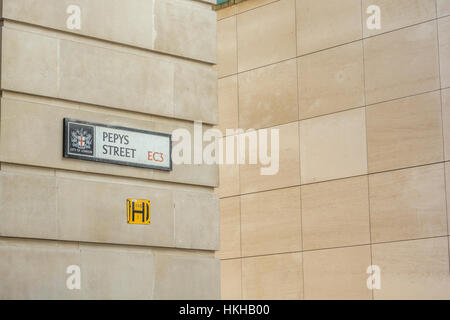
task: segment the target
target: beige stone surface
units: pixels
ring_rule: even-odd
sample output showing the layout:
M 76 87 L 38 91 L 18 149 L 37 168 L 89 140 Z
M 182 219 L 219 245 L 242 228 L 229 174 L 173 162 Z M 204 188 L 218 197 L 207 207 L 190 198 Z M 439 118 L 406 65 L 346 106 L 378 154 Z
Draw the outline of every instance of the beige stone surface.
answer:
M 2 276 L 2 286 L 0 286 L 0 298 L 5 299 L 177 299 L 183 298 L 202 299 L 218 299 L 220 294 L 220 267 L 218 261 L 206 255 L 182 253 L 171 253 L 167 251 L 125 246 L 107 246 L 95 244 L 80 244 L 76 243 L 35 240 L 0 239 L 0 252 L 3 257 L 0 261 L 0 269 Z M 81 290 L 67 290 L 66 281 L 70 275 L 65 272 L 70 265 L 80 266 L 81 275 Z
M 232 6 L 227 7 L 216 11 L 217 16 L 217 20 L 220 20 L 231 17 L 231 16 L 235 15 L 237 10 L 236 5 L 232 5 Z
M 371 264 L 371 255 L 370 246 L 359 246 L 355 247 L 342 248 L 303 252 L 304 282 L 304 295 L 305 299 L 368 300 L 372 299 L 372 290 L 368 289 L 366 285 L 366 280 L 368 276 L 365 271 Z
M 154 246 L 215 250 L 219 248 L 219 230 L 218 201 L 215 195 L 209 192 L 192 190 L 186 191 L 175 185 L 160 187 L 155 187 L 143 184 L 138 180 L 126 181 L 111 177 L 75 174 L 58 170 L 55 177 L 55 171 L 3 165 L 0 177 L 0 216 L 3 222 L 0 227 L 0 235 L 8 237 L 34 238 L 103 243 Z M 133 225 L 127 224 L 126 200 L 130 198 L 135 199 L 147 199 L 151 201 L 151 225 Z
M 402 28 L 437 18 L 436 17 L 436 0 L 398 0 L 394 1 L 386 0 L 363 0 L 362 4 L 362 12 L 364 19 L 364 37 L 372 36 L 378 34 L 388 32 L 397 29 Z M 381 29 L 377 30 L 377 29 L 372 30 L 368 29 L 366 21 L 373 13 L 369 14 L 366 12 L 367 8 L 372 5 L 379 6 L 381 11 Z
M 166 190 L 108 183 L 59 178 L 57 182 L 58 192 L 58 223 L 59 239 L 66 240 L 105 243 L 164 246 L 175 246 L 174 239 L 174 211 L 173 207 L 174 197 L 170 191 Z M 127 198 L 138 199 L 147 199 L 151 201 L 151 225 L 135 225 L 127 224 L 126 202 Z
M 362 38 L 361 13 L 361 1 L 357 0 L 348 0 L 344 1 L 338 0 L 296 0 L 297 20 L 297 40 L 298 54 L 301 55 L 312 52 L 354 41 Z
M 150 60 L 144 57 L 136 56 L 132 57 L 128 54 L 113 51 L 105 48 L 82 44 L 70 41 L 61 41 L 60 52 L 59 96 L 69 100 L 108 106 L 115 106 L 125 109 L 148 113 L 154 113 L 167 116 L 174 114 L 174 108 L 172 102 L 174 98 L 174 66 L 169 63 L 162 63 L 156 60 Z M 10 52 L 7 45 L 5 52 Z M 12 87 L 5 84 L 6 89 Z
M 201 6 L 192 1 L 153 0 L 155 4 L 154 21 L 153 33 L 154 49 L 162 52 L 200 60 L 212 63 L 216 63 L 216 15 L 208 5 Z M 135 16 L 139 16 L 138 11 Z
M 440 67 L 441 83 L 441 87 L 444 88 L 450 87 L 450 17 L 445 17 L 447 18 L 442 18 L 438 20 L 439 35 L 439 43 L 440 47 L 439 51 L 440 57 Z
M 242 256 L 252 256 L 300 251 L 302 249 L 301 238 L 301 222 L 300 191 L 299 187 L 284 189 L 241 196 L 241 230 Z
M 372 242 L 382 242 L 414 239 L 447 235 L 447 225 L 446 202 L 444 168 L 443 164 L 426 166 L 377 174 L 369 176 L 371 226 Z
M 259 257 L 246 258 L 242 260 L 242 273 L 243 299 L 250 300 L 270 300 L 274 299 L 283 300 L 290 299 L 288 300 L 303 299 L 302 260 L 302 253 L 290 253 L 288 254 L 263 256 Z
M 238 226 L 237 210 L 241 198 L 241 237 L 242 256 L 225 256 L 222 273 L 223 295 L 228 298 L 261 299 L 277 298 L 342 299 L 401 298 L 449 298 L 448 216 L 445 205 L 450 196 L 446 197 L 445 178 L 449 186 L 450 164 L 440 163 L 450 159 L 450 100 L 447 77 L 447 14 L 447 0 L 376 0 L 372 1 L 304 0 L 287 1 L 247 0 L 224 12 L 222 18 L 233 16 L 237 21 L 237 31 L 230 24 L 231 44 L 237 32 L 238 66 L 237 71 L 239 126 L 245 128 L 281 127 L 280 172 L 274 176 L 260 176 L 260 164 L 221 167 L 221 187 L 217 192 L 234 207 L 236 212 L 224 228 L 230 240 L 221 239 L 237 250 Z M 381 267 L 381 291 L 367 289 L 367 269 L 372 263 Z M 382 30 L 367 30 L 368 5 L 381 6 Z M 301 226 L 294 238 L 292 223 L 281 218 L 289 216 L 296 204 L 293 199 L 300 199 Z M 225 77 L 229 85 L 228 105 L 232 107 L 224 122 L 233 123 L 235 114 L 235 85 L 233 77 Z M 298 99 L 298 122 L 290 120 L 294 98 Z M 299 197 L 290 196 L 285 190 L 302 190 Z M 299 234 L 301 248 L 283 248 L 294 244 Z M 287 65 L 297 63 L 297 79 Z M 226 61 L 236 65 L 236 55 L 230 54 Z M 297 97 L 291 91 L 295 82 L 298 86 Z M 424 245 L 420 242 L 438 241 L 437 245 Z M 296 22 L 292 23 L 292 11 L 296 11 Z M 376 242 L 373 255 L 369 243 Z M 297 270 L 300 278 L 291 274 Z M 298 131 L 291 127 L 296 122 Z
M 202 121 L 211 124 L 218 124 L 217 77 L 217 73 L 207 65 L 195 64 L 188 62 L 175 64 L 174 87 L 174 117 L 185 120 Z
M 437 31 L 436 21 L 429 22 L 410 27 L 364 40 L 365 66 L 366 100 L 367 104 L 371 104 L 379 102 L 434 90 L 439 88 L 439 67 L 438 56 Z
M 153 54 L 137 54 L 83 42 L 61 39 L 28 31 L 20 31 L 2 27 L 2 66 L 2 89 L 34 94 L 150 114 L 193 120 L 201 120 L 214 125 L 217 121 L 216 73 L 210 66 L 190 61 L 182 61 L 166 58 Z
M 199 300 L 213 300 L 220 299 L 220 295 L 221 291 L 220 286 L 220 262 L 213 258 L 207 256 L 203 257 L 194 255 L 182 255 L 166 253 L 154 253 L 155 265 L 155 285 L 153 298 L 159 300 L 182 300 L 186 299 Z
M 227 197 L 232 196 L 239 195 L 240 191 L 239 180 L 239 166 L 236 162 L 236 164 L 224 164 L 219 166 L 219 178 L 220 182 L 219 187 L 214 191 L 221 197 Z
M 295 39 L 296 35 L 295 26 L 295 0 L 280 0 L 258 8 L 243 13 L 237 16 L 238 36 L 238 68 L 239 72 L 245 71 L 295 57 L 296 55 L 296 43 Z M 264 21 L 263 25 L 260 21 Z
M 447 234 L 449 234 L 450 236 L 450 215 L 448 211 L 448 208 L 450 208 L 450 188 L 447 187 L 448 186 L 450 186 L 450 163 L 446 162 L 448 163 L 445 163 L 445 169 L 446 187 L 446 191 L 447 207 L 447 216 L 448 220 L 447 229 Z
M 218 165 L 175 165 L 171 172 L 62 158 L 63 117 L 106 124 L 169 133 L 178 128 L 193 130 L 192 120 L 204 121 L 209 128 L 218 121 L 217 98 L 217 75 L 212 66 L 216 61 L 216 14 L 211 9 L 212 0 L 197 1 L 183 0 L 134 0 L 62 1 L 6 0 L 0 2 L 2 18 L 0 157 L 0 275 L 0 299 L 218 299 L 220 295 L 220 266 L 213 253 L 219 246 L 218 198 L 211 188 L 218 185 Z M 151 225 L 127 225 L 126 202 L 128 198 L 149 199 L 151 203 Z M 82 12 L 82 27 L 80 31 L 67 30 L 66 25 L 68 4 L 80 5 Z M 66 268 L 71 265 L 81 266 L 81 291 L 66 289 Z
M 209 193 L 174 191 L 154 188 L 106 183 L 80 181 L 65 179 L 58 179 L 58 221 L 60 238 L 66 240 L 82 240 L 92 242 L 100 242 L 130 244 L 161 246 L 183 248 L 217 250 L 219 246 L 219 227 L 218 204 L 216 197 Z M 141 199 L 149 199 L 151 203 L 151 225 L 129 225 L 126 221 L 126 198 Z M 80 197 L 74 197 L 75 193 Z
M 238 112 L 239 114 L 238 95 L 238 80 L 236 75 L 227 77 L 218 80 L 218 109 L 219 123 L 218 127 L 222 132 L 224 136 L 226 133 L 226 129 L 235 129 L 239 127 L 239 119 Z
M 122 299 L 145 300 L 152 299 L 154 283 L 159 279 L 155 279 L 154 258 L 151 250 L 143 249 L 133 249 L 110 247 L 87 245 L 80 245 L 81 257 L 81 291 L 84 299 Z
M 441 109 L 440 92 L 433 92 L 425 94 L 379 104 L 367 107 L 367 125 L 368 159 L 370 173 L 437 162 L 443 160 L 443 151 Z
M 1 32 L 2 49 L 1 64 L 2 68 L 1 73 L 1 85 L 2 89 L 8 89 L 18 91 L 31 92 L 38 95 L 43 95 L 58 96 L 58 85 L 57 54 L 58 40 L 53 38 L 39 36 L 35 34 L 22 32 L 8 29 L 2 27 Z
M 147 0 L 130 0 L 125 2 L 120 0 L 100 0 L 96 1 L 82 0 L 47 0 L 43 2 L 37 2 L 33 0 L 4 0 L 2 17 L 8 19 L 96 38 L 181 56 L 215 63 L 215 13 L 207 6 L 201 6 L 192 1 Z M 78 5 L 81 10 L 81 30 L 68 29 L 66 23 L 69 16 L 66 12 L 69 5 Z M 126 27 L 122 26 L 126 22 Z
M 58 233 L 57 216 L 57 186 L 54 177 L 45 175 L 37 175 L 17 174 L 1 171 L 0 176 L 0 235 L 5 236 L 27 238 L 43 238 L 52 239 L 57 238 Z
M 450 2 L 447 0 L 437 0 L 437 3 L 438 17 L 441 17 L 446 15 L 450 15 Z
M 237 139 L 235 135 L 229 135 L 231 136 L 224 137 L 222 141 L 225 153 L 224 154 L 224 163 L 219 166 L 219 186 L 215 189 L 215 193 L 221 197 L 226 197 L 235 196 L 240 194 L 240 189 L 239 174 L 240 176 L 239 167 L 240 165 L 236 159 L 238 151 L 238 144 Z M 234 147 L 234 157 L 233 161 L 229 162 L 226 156 L 227 152 L 227 148 L 232 148 L 230 147 Z M 234 140 L 234 146 L 232 145 Z
M 213 194 L 205 192 L 195 192 L 175 191 L 173 195 L 175 218 L 174 216 L 175 232 L 175 244 L 177 248 L 201 249 L 206 250 L 216 250 L 220 249 L 219 228 L 220 219 L 219 214 L 219 201 L 217 196 Z
M 374 290 L 374 295 L 375 299 L 450 299 L 450 279 L 449 266 L 448 243 L 447 237 L 427 239 L 410 241 L 406 241 L 373 245 L 372 249 L 373 259 L 373 264 L 378 265 L 381 269 L 381 290 Z
M 238 300 L 242 299 L 242 272 L 241 259 L 235 259 L 231 260 L 221 260 L 221 299 L 226 300 Z
M 367 170 L 366 136 L 365 117 L 365 112 L 364 108 L 352 110 L 302 121 L 300 123 L 300 150 L 301 178 L 302 184 L 311 183 L 366 174 Z
M 269 127 L 286 123 L 297 121 L 298 117 L 297 84 L 297 64 L 295 59 L 294 59 L 239 74 L 239 128 L 247 129 L 252 128 L 256 129 Z
M 300 185 L 299 147 L 298 122 L 292 123 L 271 128 L 272 129 L 279 129 L 279 170 L 277 174 L 273 175 L 261 175 L 260 168 L 266 168 L 270 166 L 259 164 L 253 165 L 248 163 L 240 166 L 239 170 L 240 174 L 240 190 L 241 194 L 293 186 Z M 267 154 L 270 155 L 271 149 L 269 145 Z M 267 135 L 269 138 L 271 133 L 269 130 Z
M 43 243 L 40 241 L 23 241 L 11 239 L 12 240 L 0 240 L 0 269 L 1 277 L 0 298 L 8 300 L 23 299 L 28 300 L 45 299 L 54 300 L 65 299 L 81 299 L 85 293 L 80 290 L 68 290 L 66 286 L 66 281 L 69 276 L 66 272 L 68 266 L 73 265 L 81 266 L 81 258 L 78 244 L 66 243 Z
M 307 185 L 301 187 L 303 249 L 308 250 L 346 246 L 366 244 L 370 243 L 368 181 L 368 177 L 359 177 Z
M 248 1 L 243 1 L 237 4 L 237 13 L 241 13 L 246 11 L 254 9 L 261 6 L 269 4 L 279 0 L 246 0 Z
M 218 166 L 212 165 L 174 165 L 172 172 L 165 172 L 138 168 L 70 159 L 62 158 L 62 146 L 63 118 L 67 117 L 76 119 L 153 131 L 169 133 L 178 128 L 185 128 L 192 132 L 192 126 L 183 122 L 178 122 L 158 120 L 152 121 L 120 116 L 111 112 L 104 113 L 99 109 L 94 109 L 89 111 L 70 108 L 59 102 L 51 101 L 52 105 L 45 103 L 3 98 L 1 102 L 1 117 L 0 157 L 1 161 L 5 162 L 78 171 L 130 177 L 214 186 L 218 185 Z M 45 139 L 35 140 L 33 136 L 45 137 Z M 27 153 L 22 151 L 27 149 Z
M 237 73 L 237 44 L 236 21 L 236 17 L 234 16 L 218 21 L 217 26 L 217 70 L 219 78 L 229 75 Z
M 364 85 L 363 62 L 363 54 L 362 41 L 349 44 L 298 58 L 299 88 L 299 119 L 304 119 L 362 106 L 364 105 Z
M 450 160 L 450 89 L 445 89 L 447 90 L 442 90 L 442 109 L 443 127 L 444 137 L 445 157 L 445 161 Z
M 220 259 L 227 259 L 239 257 L 241 256 L 241 216 L 240 197 L 232 197 L 230 198 L 220 199 L 219 207 L 220 211 L 220 250 L 216 252 L 216 257 Z

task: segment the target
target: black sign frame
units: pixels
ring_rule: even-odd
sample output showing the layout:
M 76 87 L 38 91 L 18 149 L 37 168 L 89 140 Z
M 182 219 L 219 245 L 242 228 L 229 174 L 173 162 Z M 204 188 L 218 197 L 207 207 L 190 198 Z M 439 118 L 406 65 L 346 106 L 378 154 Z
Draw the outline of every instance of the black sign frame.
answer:
M 164 171 L 173 171 L 172 156 L 172 135 L 170 134 L 151 131 L 126 127 L 108 125 L 100 123 L 78 120 L 71 118 L 63 118 L 63 157 L 68 158 L 98 162 L 114 164 L 118 165 L 142 168 L 152 169 Z M 169 154 L 170 152 L 169 166 L 167 167 L 148 165 L 123 161 L 114 160 L 99 158 L 95 157 L 95 151 L 93 156 L 81 155 L 77 155 L 69 153 L 69 123 L 70 123 L 94 127 L 94 138 L 95 140 L 95 126 L 101 127 L 121 130 L 134 132 L 165 137 L 169 138 Z

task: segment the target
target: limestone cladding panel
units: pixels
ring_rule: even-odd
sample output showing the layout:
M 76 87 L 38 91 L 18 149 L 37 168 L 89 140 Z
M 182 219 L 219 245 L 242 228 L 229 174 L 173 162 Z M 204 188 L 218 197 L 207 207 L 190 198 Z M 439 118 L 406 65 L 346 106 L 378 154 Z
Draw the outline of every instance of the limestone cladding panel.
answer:
M 446 162 L 445 166 L 446 184 L 448 187 L 450 184 L 450 163 L 448 162 Z M 446 192 L 447 208 L 449 208 L 450 206 L 450 188 L 446 188 Z M 447 232 L 450 236 L 450 216 L 448 213 L 448 217 Z M 450 239 L 449 240 L 450 242 Z
M 296 57 L 295 0 L 280 0 L 258 8 L 242 13 L 237 16 L 238 70 L 240 72 L 246 71 Z
M 423 166 L 377 174 L 369 176 L 371 226 L 371 236 L 373 242 L 385 242 L 434 237 L 447 235 L 447 222 L 444 165 L 440 163 L 435 165 Z
M 336 248 L 332 249 L 308 251 L 303 253 L 304 283 L 304 295 L 305 299 L 316 299 L 349 300 L 369 300 L 373 297 L 371 290 L 367 288 L 367 268 L 371 263 L 371 255 L 370 246 L 351 246 L 353 247 Z
M 47 0 L 43 1 L 29 0 L 4 0 L 2 18 L 44 27 L 138 47 L 212 63 L 216 62 L 216 15 L 209 5 L 194 1 L 182 0 L 98 0 L 94 1 L 86 0 Z M 81 29 L 67 29 L 67 21 L 71 14 L 67 13 L 67 9 L 71 4 L 80 7 Z
M 450 2 L 447 0 L 437 0 L 437 2 L 438 16 L 441 17 L 443 16 L 450 15 Z
M 364 105 L 364 85 L 363 62 L 363 51 L 362 42 L 355 42 L 350 44 L 308 55 L 298 58 L 299 90 L 299 119 L 305 119 L 359 107 Z
M 365 12 L 370 5 L 375 5 L 379 6 L 382 13 L 382 29 L 369 30 L 366 23 L 363 23 L 365 37 L 372 36 L 377 34 L 384 33 L 416 24 L 431 20 L 436 18 L 436 0 L 399 0 L 395 1 L 385 0 L 363 0 L 362 11 L 363 17 L 367 18 L 369 15 Z M 449 0 L 443 0 L 447 2 Z
M 1 89 L 109 107 L 143 113 L 190 120 L 197 120 L 216 125 L 218 109 L 216 93 L 217 89 L 216 72 L 209 65 L 191 61 L 178 59 L 150 53 L 137 53 L 132 50 L 124 50 L 92 42 L 83 42 L 58 35 L 34 30 L 16 30 L 17 26 L 2 27 L 2 56 Z
M 361 0 L 348 0 L 344 1 L 338 0 L 296 0 L 297 38 L 297 50 L 299 55 L 310 53 L 340 45 L 354 41 L 362 38 L 361 13 Z
M 285 299 L 296 300 L 303 298 L 303 287 L 302 252 L 275 255 L 269 255 L 253 257 L 242 259 L 242 298 L 248 300 L 267 300 L 276 299 L 281 300 Z
M 218 60 L 217 68 L 218 76 L 221 78 L 233 74 L 237 73 L 237 45 L 236 22 L 236 17 L 231 17 L 228 19 L 223 19 L 217 23 L 217 62 Z
M 220 290 L 220 272 L 219 263 L 209 255 L 204 255 L 185 253 L 172 253 L 162 250 L 154 250 L 145 248 L 109 246 L 86 244 L 53 242 L 49 241 L 8 239 L 0 241 L 0 272 L 1 276 L 0 297 L 4 299 L 175 299 L 179 298 L 214 299 L 219 298 Z M 66 283 L 68 276 L 66 269 L 72 265 L 80 266 L 81 278 L 81 290 L 67 290 Z
M 155 278 L 154 299 L 164 300 L 167 299 L 174 299 L 179 300 L 183 299 L 204 300 L 212 300 L 220 298 L 220 261 L 210 257 L 204 257 L 193 255 L 159 254 L 155 254 Z
M 273 2 L 280 1 L 278 0 L 254 0 L 250 1 L 242 1 L 237 3 L 236 5 L 237 13 L 240 13 L 254 9 L 261 6 L 266 5 Z
M 242 283 L 242 264 L 241 259 L 234 259 L 230 260 L 221 260 L 221 295 L 222 299 L 227 300 L 238 300 L 242 299 L 242 289 L 241 291 Z
M 437 21 L 428 22 L 369 38 L 364 40 L 365 82 L 366 104 L 371 104 L 409 96 L 439 89 L 439 61 L 438 48 Z
M 150 179 L 198 185 L 217 186 L 218 182 L 218 165 L 195 165 L 191 164 L 173 165 L 173 171 L 169 172 L 94 162 L 63 158 L 62 142 L 63 136 L 63 118 L 67 117 L 75 119 L 146 130 L 158 132 L 169 133 L 178 128 L 185 128 L 192 133 L 193 127 L 192 123 L 161 119 L 153 121 L 141 120 L 104 113 L 82 110 L 75 108 L 63 107 L 59 104 L 55 105 L 5 98 L 1 99 L 1 112 L 0 161 L 4 162 L 62 169 L 111 175 L 132 177 L 143 179 Z
M 382 269 L 382 290 L 374 290 L 374 296 L 375 300 L 397 299 L 450 299 L 450 281 L 448 247 L 448 237 L 436 238 L 378 244 L 372 246 L 372 264 L 377 265 Z
M 441 105 L 441 98 L 438 91 L 378 104 L 367 107 L 367 130 L 368 152 L 368 164 L 370 173 L 438 162 L 444 160 L 443 147 Z
M 300 132 L 301 178 L 302 184 L 306 184 L 367 174 L 366 128 L 365 111 L 362 107 L 357 109 L 351 110 L 305 120 L 300 122 Z
M 141 182 L 123 182 L 115 178 L 110 177 L 105 181 L 77 175 L 59 174 L 43 174 L 33 171 L 19 171 L 12 166 L 5 166 L 0 173 L 0 218 L 2 222 L 0 226 L 0 236 L 49 239 L 71 241 L 169 247 L 212 250 L 219 250 L 219 233 L 218 198 L 210 192 L 198 190 L 177 190 L 174 186 L 154 187 L 146 185 Z M 127 198 L 136 199 L 147 199 L 151 201 L 151 225 L 135 225 L 127 224 L 126 202 Z
M 227 259 L 239 257 L 241 256 L 241 228 L 240 197 L 231 197 L 229 198 L 220 199 L 219 203 L 220 207 L 220 251 L 216 251 L 216 257 L 220 259 Z
M 450 87 L 450 38 L 450 17 L 446 17 L 438 20 L 439 40 L 440 68 L 441 84 L 441 88 L 446 88 Z
M 269 128 L 268 135 L 271 135 L 271 129 L 279 130 L 279 169 L 276 174 L 269 176 L 261 175 L 261 168 L 268 167 L 262 164 L 253 165 L 248 163 L 239 166 L 240 193 L 243 194 L 288 187 L 300 185 L 299 142 L 299 133 L 298 122 L 291 123 Z M 266 154 L 271 154 L 272 146 L 270 146 Z
M 368 180 L 367 176 L 357 177 L 301 186 L 301 191 L 303 246 L 303 250 L 314 250 L 326 248 L 339 247 L 367 244 L 370 242 L 369 200 L 368 193 Z
M 444 91 L 443 89 L 441 94 L 442 102 L 442 113 L 444 138 L 445 154 L 445 159 L 446 161 L 450 160 L 450 88 L 445 90 Z

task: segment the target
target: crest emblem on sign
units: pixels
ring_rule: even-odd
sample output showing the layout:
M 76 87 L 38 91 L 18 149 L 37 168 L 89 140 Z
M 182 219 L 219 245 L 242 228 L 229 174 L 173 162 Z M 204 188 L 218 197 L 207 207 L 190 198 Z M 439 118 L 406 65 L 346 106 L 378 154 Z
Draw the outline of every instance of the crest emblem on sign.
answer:
M 72 147 L 82 150 L 91 149 L 93 136 L 86 130 L 82 128 L 78 128 L 80 129 L 72 129 L 71 132 L 71 139 Z
M 94 156 L 95 148 L 95 128 L 93 125 L 81 123 L 72 122 L 65 119 L 65 126 L 66 126 L 64 135 L 66 143 L 67 149 L 64 150 L 72 155 L 87 156 L 91 157 Z

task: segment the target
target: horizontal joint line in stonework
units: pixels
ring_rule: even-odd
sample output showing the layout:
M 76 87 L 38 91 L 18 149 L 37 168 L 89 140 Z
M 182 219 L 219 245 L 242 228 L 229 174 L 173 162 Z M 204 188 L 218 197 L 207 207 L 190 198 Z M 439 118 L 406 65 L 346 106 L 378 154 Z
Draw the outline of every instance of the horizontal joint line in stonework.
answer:
M 274 253 L 270 253 L 258 255 L 253 255 L 237 257 L 227 258 L 217 258 L 220 260 L 228 260 L 247 259 L 260 257 L 271 256 L 290 254 L 299 253 L 304 253 L 320 251 L 340 249 L 352 248 L 377 245 L 390 244 L 400 243 L 404 242 L 413 241 L 427 240 L 445 238 L 449 238 L 450 235 L 442 235 L 440 236 L 424 237 L 420 238 L 404 239 L 388 241 L 375 242 L 362 244 L 348 245 L 346 246 L 328 247 L 313 249 L 309 249 L 298 251 L 291 251 Z M 219 252 L 221 251 L 216 251 Z
M 450 14 L 446 16 L 432 19 L 413 24 L 403 27 L 387 31 L 383 33 L 361 38 L 329 47 L 299 55 L 294 56 L 286 59 L 280 60 L 279 61 L 256 67 L 245 70 L 239 72 L 227 74 L 219 77 L 218 80 L 228 77 L 237 75 L 256 70 L 262 68 L 268 67 L 279 63 L 304 57 L 314 54 L 337 48 L 343 46 L 359 42 L 379 36 L 384 35 L 401 30 L 416 26 L 434 21 L 437 21 L 446 17 L 450 16 Z
M 446 88 L 441 88 L 423 92 L 412 94 L 413 95 L 404 96 L 387 100 L 384 100 L 377 102 L 365 105 L 353 107 L 343 110 L 336 111 L 324 114 L 314 116 L 291 121 L 283 123 L 275 123 L 272 125 L 267 127 L 263 127 L 253 128 L 254 130 L 258 130 L 271 129 L 277 127 L 305 121 L 318 118 L 342 113 L 362 108 L 372 107 L 377 105 L 386 103 L 400 100 L 418 96 L 426 94 L 431 93 L 442 91 L 450 88 L 450 87 L 444 87 Z M 229 137 L 238 136 L 240 133 L 235 133 L 231 135 L 223 135 L 223 137 Z M 219 126 L 220 125 L 214 125 Z
M 450 163 L 450 160 L 443 160 L 441 161 L 435 162 L 406 167 L 391 169 L 383 171 L 379 171 L 366 174 L 357 175 L 339 178 L 327 180 L 308 183 L 302 184 L 298 184 L 287 186 L 276 188 L 257 191 L 238 194 L 227 196 L 222 197 L 221 198 L 219 194 L 220 199 L 226 199 L 249 195 L 257 194 L 267 192 L 280 190 L 298 187 L 320 184 L 337 181 L 346 180 L 354 178 L 376 175 L 393 172 L 411 169 L 429 166 Z
M 26 26 L 36 29 L 44 30 L 56 33 L 61 33 L 73 38 L 78 39 L 87 39 L 97 41 L 106 44 L 124 48 L 127 48 L 140 51 L 144 53 L 150 53 L 162 56 L 166 56 L 179 59 L 193 62 L 206 65 L 212 66 L 216 65 L 216 62 L 206 61 L 184 56 L 182 56 L 166 52 L 147 48 L 134 45 L 96 37 L 84 34 L 75 33 L 59 29 L 55 29 L 48 27 L 33 24 L 21 21 L 5 18 L 1 19 L 8 23 Z M 47 38 L 50 35 L 44 33 L 45 34 L 38 34 Z M 20 31 L 29 32 L 29 31 L 21 29 L 13 29 Z M 73 41 L 73 39 L 70 40 L 66 39 L 58 39 L 63 40 Z M 8 28 L 8 25 L 4 26 L 4 27 Z M 119 51 L 122 53 L 124 51 Z M 85 44 L 84 42 L 81 43 Z

